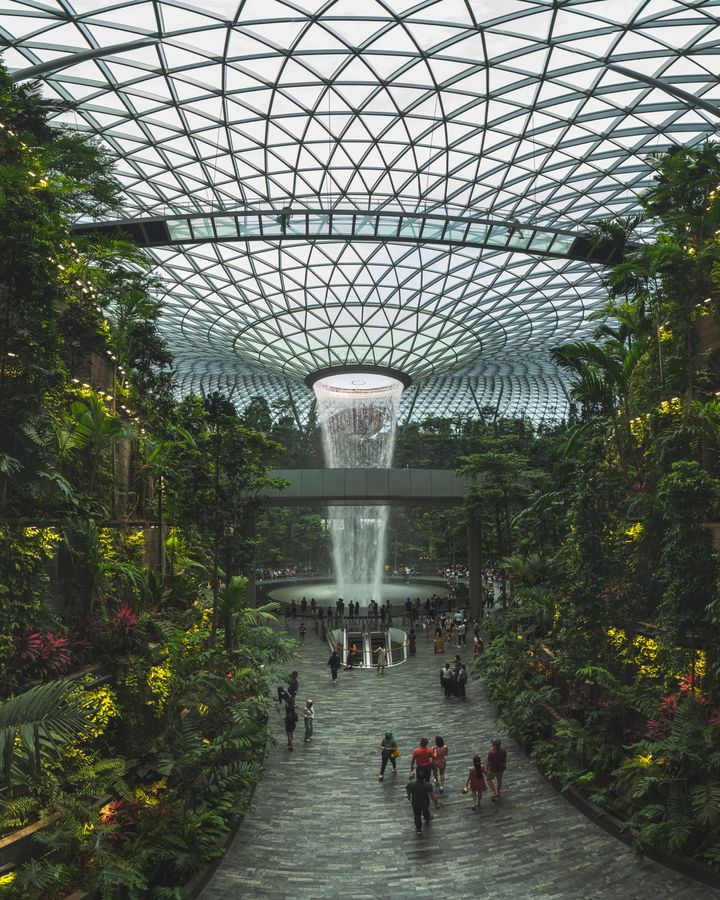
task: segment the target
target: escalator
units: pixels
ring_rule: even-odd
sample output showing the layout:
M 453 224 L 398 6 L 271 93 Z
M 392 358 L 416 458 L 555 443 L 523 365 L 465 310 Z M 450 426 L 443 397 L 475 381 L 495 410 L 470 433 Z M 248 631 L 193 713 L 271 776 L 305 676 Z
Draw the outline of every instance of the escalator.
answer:
M 366 665 L 366 657 L 365 636 L 363 631 L 355 629 L 346 631 L 345 647 L 346 653 L 346 666 L 360 669 Z M 353 646 L 355 649 L 353 653 Z
M 388 647 L 386 631 L 370 631 L 368 635 L 369 650 L 370 666 L 377 665 L 378 656 L 376 651 L 381 647 Z M 389 656 L 385 662 L 390 663 Z
M 375 668 L 378 658 L 376 651 L 382 646 L 387 650 L 386 665 L 391 666 L 404 662 L 407 658 L 407 634 L 401 629 L 389 627 L 385 630 L 365 630 L 365 624 L 361 627 L 355 626 L 349 628 L 335 629 L 328 633 L 328 640 L 332 648 L 337 650 L 344 665 L 353 668 Z

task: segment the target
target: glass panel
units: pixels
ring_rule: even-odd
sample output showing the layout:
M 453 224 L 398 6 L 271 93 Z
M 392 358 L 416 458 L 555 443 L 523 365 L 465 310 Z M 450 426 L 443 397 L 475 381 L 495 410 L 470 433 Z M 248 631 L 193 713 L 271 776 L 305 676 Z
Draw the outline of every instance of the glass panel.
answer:
M 404 218 L 400 229 L 399 236 L 404 237 L 419 237 L 423 220 L 418 218 Z
M 466 222 L 458 221 L 451 221 L 448 226 L 445 232 L 444 239 L 447 240 L 460 241 L 464 240 L 465 234 L 467 230 L 468 226 Z
M 205 218 L 191 220 L 192 231 L 196 239 L 212 238 L 215 236 L 211 219 Z
M 352 235 L 353 216 L 333 215 L 332 220 L 332 234 Z
M 553 243 L 551 248 L 553 253 L 567 253 L 572 245 L 575 239 L 574 235 L 558 235 Z
M 239 235 L 256 235 L 260 233 L 258 216 L 237 216 L 238 228 Z
M 329 221 L 329 215 L 310 215 L 308 218 L 308 233 L 313 234 L 324 234 L 328 233 Z
M 547 250 L 555 237 L 554 233 L 537 231 L 534 236 L 530 244 L 530 249 L 539 250 Z
M 484 243 L 486 240 L 488 229 L 488 225 L 481 223 L 473 223 L 468 230 L 466 237 L 466 240 L 471 242 Z
M 260 217 L 261 219 L 263 235 L 280 235 L 283 233 L 282 224 L 282 214 L 279 210 L 277 215 L 270 216 L 264 215 Z
M 187 240 L 192 238 L 192 235 L 188 221 L 184 219 L 180 220 L 171 220 L 167 222 L 168 228 L 170 234 L 171 240 Z
M 510 238 L 507 246 L 524 249 L 528 246 L 532 233 L 532 229 L 515 229 Z
M 360 235 L 374 234 L 377 216 L 367 216 L 362 218 L 358 217 L 356 220 L 355 233 Z
M 445 220 L 426 220 L 423 230 L 422 238 L 426 240 L 433 239 L 439 239 L 442 235 L 445 225 Z
M 510 232 L 509 227 L 505 226 L 493 225 L 487 239 L 488 243 L 494 246 L 506 246 Z
M 218 237 L 237 237 L 237 226 L 234 218 L 230 217 L 215 218 L 215 228 Z
M 393 217 L 381 216 L 379 217 L 377 234 L 384 236 L 397 236 L 398 233 L 399 217 Z

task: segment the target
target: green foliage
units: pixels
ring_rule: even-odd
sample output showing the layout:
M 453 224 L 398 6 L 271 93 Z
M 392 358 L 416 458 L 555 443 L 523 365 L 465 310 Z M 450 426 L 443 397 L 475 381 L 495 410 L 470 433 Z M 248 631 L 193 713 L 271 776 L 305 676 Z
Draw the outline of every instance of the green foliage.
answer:
M 63 751 L 68 745 L 89 728 L 89 721 L 73 697 L 74 683 L 66 681 L 58 681 L 36 686 L 25 692 L 0 703 L 0 750 L 3 778 L 7 784 L 13 780 L 13 766 L 20 754 L 32 776 L 39 779 L 42 762 L 52 756 Z
M 712 517 L 720 496 L 720 491 L 717 481 L 701 469 L 697 462 L 685 460 L 674 463 L 658 484 L 658 503 L 664 522 L 664 527 L 660 563 L 665 591 L 659 612 L 665 627 L 676 639 L 686 639 L 689 631 L 713 624 L 717 627 L 720 619 L 714 619 L 714 610 L 718 603 L 718 567 L 710 533 L 704 526 Z
M 67 864 L 46 857 L 38 860 L 32 859 L 17 872 L 14 879 L 7 889 L 0 888 L 0 896 L 9 900 L 51 900 L 63 895 L 66 891 L 70 890 L 73 883 L 73 871 Z
M 59 541 L 59 535 L 53 529 L 21 528 L 0 524 L 0 660 L 7 660 L 9 656 L 9 647 L 3 652 L 4 637 L 32 622 L 44 617 L 42 613 L 42 602 L 47 580 L 45 564 L 55 554 Z M 0 662 L 0 674 L 4 668 Z

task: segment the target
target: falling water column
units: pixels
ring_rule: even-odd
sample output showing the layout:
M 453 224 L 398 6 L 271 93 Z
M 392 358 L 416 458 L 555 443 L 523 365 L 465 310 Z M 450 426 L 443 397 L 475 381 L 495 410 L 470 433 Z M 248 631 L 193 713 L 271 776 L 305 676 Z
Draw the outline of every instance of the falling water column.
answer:
M 391 377 L 365 373 L 349 375 L 343 374 L 329 376 L 314 383 L 326 465 L 330 468 L 389 468 L 392 463 L 397 424 L 397 411 L 404 384 Z M 380 604 L 385 554 L 386 529 L 388 512 L 385 506 L 333 506 L 328 509 L 333 547 L 333 557 L 338 594 L 348 601 L 358 601 L 364 608 L 372 599 Z

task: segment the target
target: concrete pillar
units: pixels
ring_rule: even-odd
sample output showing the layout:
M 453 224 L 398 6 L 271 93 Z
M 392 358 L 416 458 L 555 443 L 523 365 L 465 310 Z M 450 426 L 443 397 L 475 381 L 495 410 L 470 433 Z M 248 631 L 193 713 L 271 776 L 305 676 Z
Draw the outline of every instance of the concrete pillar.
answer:
M 472 615 L 480 617 L 483 609 L 482 574 L 481 527 L 479 517 L 470 509 L 469 513 L 468 534 L 468 584 L 470 604 L 469 608 Z

